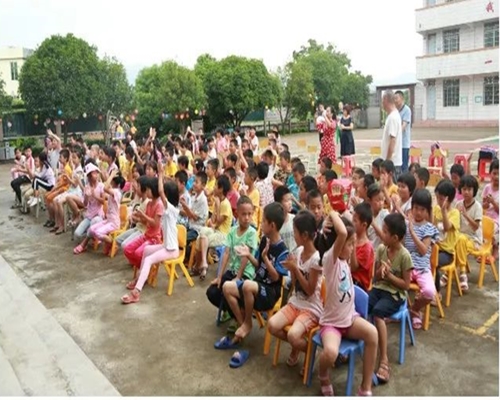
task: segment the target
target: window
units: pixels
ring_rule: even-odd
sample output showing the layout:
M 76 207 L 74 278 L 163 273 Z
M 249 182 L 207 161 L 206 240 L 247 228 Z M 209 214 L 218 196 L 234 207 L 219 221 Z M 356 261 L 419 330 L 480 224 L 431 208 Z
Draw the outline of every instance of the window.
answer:
M 17 81 L 18 79 L 18 69 L 17 62 L 12 62 L 10 63 L 11 71 L 11 80 L 13 81 Z
M 451 30 L 445 31 L 443 33 L 443 41 L 444 53 L 447 53 L 456 52 L 460 50 L 460 34 L 459 29 L 455 29 Z
M 487 23 L 484 24 L 484 47 L 495 47 L 499 46 L 499 24 L 498 20 L 493 22 Z
M 460 98 L 460 79 L 454 79 L 452 80 L 444 80 L 443 87 L 443 93 L 444 107 L 455 107 L 459 106 Z
M 499 76 L 493 76 L 484 78 L 483 95 L 484 101 L 484 105 L 490 105 L 499 104 Z

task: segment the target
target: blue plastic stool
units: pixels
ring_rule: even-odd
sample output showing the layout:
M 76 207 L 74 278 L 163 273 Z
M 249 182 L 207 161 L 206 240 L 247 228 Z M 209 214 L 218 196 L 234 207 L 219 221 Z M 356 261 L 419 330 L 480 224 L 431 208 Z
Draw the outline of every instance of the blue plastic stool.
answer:
M 399 364 L 403 364 L 405 360 L 406 329 L 406 325 L 407 323 L 410 336 L 411 345 L 415 346 L 415 338 L 413 329 L 409 310 L 406 298 L 399 311 L 392 315 L 389 319 L 400 321 L 400 334 L 399 357 Z
M 216 253 L 219 259 L 218 261 L 218 265 L 216 275 L 218 276 L 221 267 L 222 259 L 223 255 L 225 251 L 225 246 L 219 246 L 215 248 Z M 223 299 L 221 299 L 221 302 L 219 306 L 216 318 L 216 326 L 219 326 L 221 322 L 221 319 L 223 311 L 222 309 Z

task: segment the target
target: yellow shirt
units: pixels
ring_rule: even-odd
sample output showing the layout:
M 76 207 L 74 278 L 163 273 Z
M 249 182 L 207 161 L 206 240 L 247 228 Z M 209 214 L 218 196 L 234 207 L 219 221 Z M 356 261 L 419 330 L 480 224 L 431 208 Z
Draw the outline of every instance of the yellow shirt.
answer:
M 256 227 L 258 225 L 257 216 L 258 218 L 257 211 L 260 206 L 260 194 L 259 192 L 255 187 L 252 192 L 248 192 L 247 195 L 251 200 L 254 206 L 253 223 Z
M 233 215 L 230 203 L 226 197 L 220 204 L 220 210 L 219 214 L 220 216 L 224 216 L 226 217 L 222 223 L 218 228 L 219 231 L 225 235 L 229 234 L 232 224 L 233 219 Z
M 128 180 L 131 173 L 135 164 L 133 160 L 129 162 L 124 156 L 122 160 L 121 156 L 119 161 L 120 165 L 120 171 L 124 179 Z
M 206 188 L 207 191 L 211 191 L 212 193 L 210 196 L 207 196 L 208 204 L 210 213 L 213 213 L 214 203 L 213 198 L 213 192 L 215 188 L 216 182 L 216 180 L 214 176 L 212 179 L 208 179 L 207 183 L 205 188 Z
M 164 175 L 167 177 L 174 177 L 178 170 L 177 164 L 176 164 L 173 162 L 171 162 L 170 165 L 168 164 L 165 165 L 164 171 Z
M 388 189 L 388 194 L 390 198 L 395 194 L 398 194 L 398 187 L 396 184 L 392 184 Z M 391 208 L 391 204 L 386 201 L 384 203 L 384 208 L 389 209 Z
M 324 196 L 323 194 L 324 211 L 325 215 L 329 214 L 332 210 L 330 202 L 327 195 L 325 194 Z
M 458 237 L 460 230 L 460 213 L 458 209 L 454 209 L 448 210 L 448 219 L 451 225 L 452 225 L 452 229 L 446 232 L 444 231 L 443 222 L 443 218 L 442 214 L 441 209 L 437 204 L 433 209 L 433 222 L 439 231 L 440 239 L 438 243 L 439 249 L 446 252 L 450 254 L 455 254 L 455 249 Z
M 188 164 L 188 169 L 191 173 L 193 170 L 193 161 L 194 159 L 191 151 L 187 150 L 186 151 L 184 155 L 188 158 L 189 163 Z

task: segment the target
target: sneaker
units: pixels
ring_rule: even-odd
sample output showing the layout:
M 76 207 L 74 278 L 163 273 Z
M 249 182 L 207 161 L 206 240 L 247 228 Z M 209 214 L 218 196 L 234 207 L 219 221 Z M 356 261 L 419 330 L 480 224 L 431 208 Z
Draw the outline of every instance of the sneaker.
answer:
M 460 281 L 460 287 L 462 291 L 466 291 L 469 289 L 468 284 L 468 278 L 466 274 L 464 273 L 462 274 L 461 274 L 459 279 Z
M 443 288 L 447 286 L 448 282 L 448 276 L 445 274 L 443 274 L 440 279 L 440 287 Z
M 39 200 L 37 197 L 33 197 L 33 199 L 32 197 L 28 203 L 29 208 L 30 207 L 33 207 L 38 204 Z

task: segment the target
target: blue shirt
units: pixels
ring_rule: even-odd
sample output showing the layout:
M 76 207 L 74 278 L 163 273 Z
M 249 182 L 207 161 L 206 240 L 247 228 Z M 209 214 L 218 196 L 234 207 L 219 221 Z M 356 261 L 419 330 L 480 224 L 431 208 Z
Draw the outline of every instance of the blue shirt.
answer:
M 195 175 L 193 174 L 188 180 L 186 184 L 186 190 L 189 191 L 192 189 L 195 179 Z
M 399 112 L 401 119 L 402 123 L 405 122 L 407 123 L 406 127 L 402 132 L 402 148 L 407 149 L 411 148 L 410 147 L 411 139 L 411 109 L 405 104 Z
M 405 238 L 405 247 L 410 253 L 414 269 L 420 271 L 431 271 L 430 258 L 432 250 L 432 246 L 429 246 L 426 254 L 422 256 L 419 252 L 415 243 L 411 235 L 408 226 Z M 439 233 L 436 227 L 431 222 L 425 222 L 421 224 L 414 223 L 414 230 L 417 237 L 422 241 L 426 238 L 431 238 L 431 244 L 432 244 L 439 240 Z

